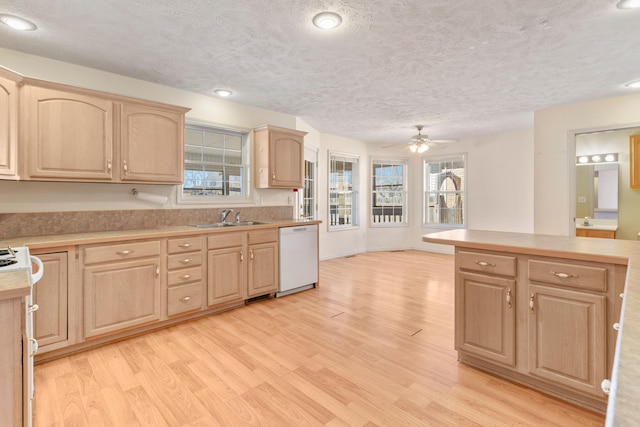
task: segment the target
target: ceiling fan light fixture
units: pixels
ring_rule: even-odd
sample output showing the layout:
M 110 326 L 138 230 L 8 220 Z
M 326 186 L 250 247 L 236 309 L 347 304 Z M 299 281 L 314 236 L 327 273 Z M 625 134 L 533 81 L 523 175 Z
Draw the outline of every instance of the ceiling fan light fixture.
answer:
M 217 89 L 213 92 L 217 95 L 221 97 L 228 97 L 232 95 L 234 93 L 230 90 L 226 89 Z
M 325 30 L 331 30 L 336 28 L 340 26 L 342 22 L 342 17 L 336 13 L 332 12 L 323 12 L 314 16 L 312 21 L 314 25 L 318 28 Z
M 38 27 L 33 23 L 23 18 L 17 16 L 6 14 L 0 14 L 0 21 L 12 28 L 16 30 L 23 31 L 31 31 L 36 29 Z
M 635 81 L 631 82 L 630 82 L 626 84 L 625 83 L 625 87 L 631 88 L 632 89 L 636 89 L 640 88 L 640 80 Z
M 422 153 L 426 152 L 429 148 L 429 146 L 425 143 L 421 143 L 423 144 L 420 144 L 417 151 L 419 152 L 417 153 Z

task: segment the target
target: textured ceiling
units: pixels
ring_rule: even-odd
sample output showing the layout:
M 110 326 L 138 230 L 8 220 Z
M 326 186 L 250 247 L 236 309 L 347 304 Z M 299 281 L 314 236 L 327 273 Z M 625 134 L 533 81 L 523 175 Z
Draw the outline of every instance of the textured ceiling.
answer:
M 205 94 L 220 86 L 234 91 L 233 101 L 298 116 L 321 132 L 377 143 L 402 143 L 415 133 L 411 126 L 422 123 L 431 138 L 455 138 L 531 126 L 533 111 L 553 106 L 634 93 L 622 84 L 640 78 L 640 10 L 617 10 L 614 0 L 316 0 L 0 0 L 0 12 L 22 16 L 36 23 L 39 31 L 18 33 L 0 24 L 0 46 Z M 319 30 L 310 23 L 314 14 L 328 9 L 343 15 L 343 26 L 332 32 Z

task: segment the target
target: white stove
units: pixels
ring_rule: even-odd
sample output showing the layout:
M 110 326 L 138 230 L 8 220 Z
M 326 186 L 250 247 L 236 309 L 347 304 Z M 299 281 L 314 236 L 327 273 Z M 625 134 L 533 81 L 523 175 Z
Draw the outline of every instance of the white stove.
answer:
M 37 304 L 33 304 L 33 286 L 42 278 L 44 271 L 43 264 L 41 260 L 35 256 L 31 256 L 28 247 L 8 247 L 4 248 L 0 248 L 0 274 L 7 272 L 19 270 L 28 270 L 31 288 L 30 293 L 25 298 L 25 338 L 27 342 L 27 375 L 26 382 L 27 386 L 28 412 L 25 424 L 30 427 L 32 424 L 32 403 L 34 396 L 34 377 L 33 373 L 34 357 L 38 349 L 38 343 L 34 335 L 34 312 L 38 310 Z M 37 270 L 34 275 L 32 267 L 33 263 L 37 266 Z

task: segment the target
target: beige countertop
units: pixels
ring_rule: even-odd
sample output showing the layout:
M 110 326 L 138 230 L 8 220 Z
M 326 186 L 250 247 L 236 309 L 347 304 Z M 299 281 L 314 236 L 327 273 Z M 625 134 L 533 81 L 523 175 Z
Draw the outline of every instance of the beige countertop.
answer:
M 590 261 L 627 265 L 627 274 L 622 312 L 621 327 L 618 338 L 612 378 L 611 392 L 607 412 L 606 426 L 636 426 L 640 417 L 640 348 L 640 242 L 636 241 L 624 240 L 542 235 L 474 230 L 450 230 L 422 236 L 422 240 L 426 242 L 480 249 L 515 252 L 534 255 L 561 257 Z
M 11 299 L 25 296 L 29 294 L 30 290 L 30 277 L 27 269 L 18 270 L 2 273 L 0 275 L 0 300 Z
M 0 248 L 9 245 L 14 247 L 27 246 L 31 249 L 42 249 L 85 244 L 104 243 L 126 240 L 161 238 L 183 235 L 199 235 L 233 231 L 242 231 L 260 229 L 275 228 L 315 224 L 320 224 L 322 221 L 297 220 L 291 219 L 270 221 L 258 225 L 215 228 L 200 228 L 188 225 L 180 226 L 171 226 L 130 230 L 110 231 L 80 233 L 38 236 L 29 236 L 10 238 L 0 240 Z

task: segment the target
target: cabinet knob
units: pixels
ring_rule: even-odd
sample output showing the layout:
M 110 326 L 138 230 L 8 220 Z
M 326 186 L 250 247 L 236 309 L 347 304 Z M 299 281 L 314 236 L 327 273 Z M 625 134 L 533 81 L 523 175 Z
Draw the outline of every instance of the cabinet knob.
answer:
M 190 243 L 186 243 L 178 245 L 180 248 L 184 248 L 184 249 L 188 248 L 192 246 Z
M 609 395 L 611 390 L 611 381 L 608 379 L 604 379 L 601 383 L 601 388 L 603 392 L 607 395 Z
M 614 326 L 612 326 L 615 331 L 620 331 L 621 326 L 620 323 L 617 322 L 612 325 Z
M 111 159 L 108 159 L 107 162 L 107 170 L 110 174 L 112 170 L 112 163 Z
M 125 256 L 130 254 L 134 252 L 133 250 L 124 250 L 122 251 L 117 251 L 116 254 Z
M 129 173 L 128 165 L 126 160 L 124 160 L 123 163 L 123 170 L 126 175 L 130 174 Z

